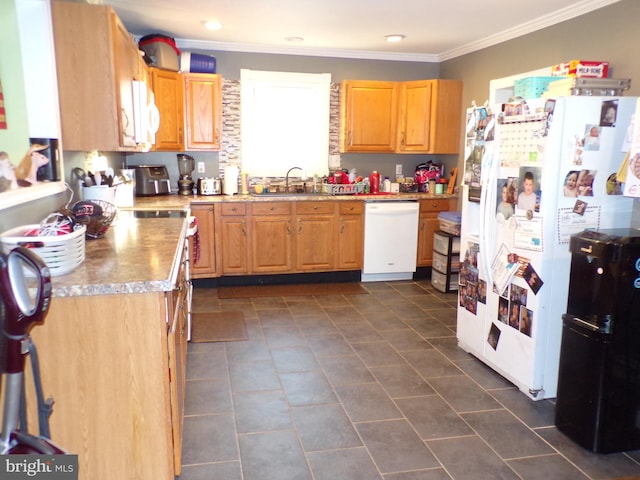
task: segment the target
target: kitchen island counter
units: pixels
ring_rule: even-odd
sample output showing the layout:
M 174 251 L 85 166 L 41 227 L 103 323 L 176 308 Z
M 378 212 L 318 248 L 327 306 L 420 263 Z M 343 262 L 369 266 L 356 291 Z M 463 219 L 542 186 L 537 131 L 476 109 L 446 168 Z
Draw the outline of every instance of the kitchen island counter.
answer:
M 104 237 L 97 239 L 87 239 L 85 245 L 85 259 L 82 264 L 66 275 L 52 277 L 52 297 L 62 297 L 172 291 L 175 284 L 178 266 L 187 228 L 186 218 L 136 218 L 133 212 L 120 210 L 113 225 L 109 228 Z

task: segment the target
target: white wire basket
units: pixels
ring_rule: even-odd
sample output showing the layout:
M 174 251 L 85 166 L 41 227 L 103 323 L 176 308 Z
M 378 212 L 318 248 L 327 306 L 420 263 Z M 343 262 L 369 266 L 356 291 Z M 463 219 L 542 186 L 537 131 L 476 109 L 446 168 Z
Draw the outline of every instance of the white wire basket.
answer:
M 17 227 L 0 234 L 0 241 L 3 252 L 7 254 L 16 247 L 21 246 L 28 248 L 45 262 L 53 276 L 63 275 L 72 271 L 85 260 L 85 237 L 86 229 L 84 225 L 71 233 L 63 235 L 41 236 L 26 236 L 25 233 L 37 229 L 41 226 L 36 224 Z
M 363 183 L 353 184 L 328 184 L 324 183 L 326 184 L 322 184 L 323 193 L 334 195 L 351 195 L 364 193 L 364 189 L 365 185 Z

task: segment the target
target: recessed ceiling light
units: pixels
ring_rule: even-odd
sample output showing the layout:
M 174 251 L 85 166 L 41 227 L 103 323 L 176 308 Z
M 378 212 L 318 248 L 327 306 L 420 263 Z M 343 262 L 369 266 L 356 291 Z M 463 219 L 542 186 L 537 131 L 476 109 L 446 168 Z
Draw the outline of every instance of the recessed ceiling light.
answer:
M 285 37 L 285 41 L 295 43 L 303 42 L 304 40 L 304 38 L 303 37 L 295 36 L 291 36 L 289 37 Z
M 212 20 L 214 21 L 204 21 L 203 23 L 205 28 L 209 30 L 218 30 L 222 28 L 222 24 L 218 21 Z
M 386 35 L 385 38 L 386 41 L 391 43 L 395 42 L 399 42 L 405 39 L 405 35 L 399 34 L 393 34 L 389 35 Z

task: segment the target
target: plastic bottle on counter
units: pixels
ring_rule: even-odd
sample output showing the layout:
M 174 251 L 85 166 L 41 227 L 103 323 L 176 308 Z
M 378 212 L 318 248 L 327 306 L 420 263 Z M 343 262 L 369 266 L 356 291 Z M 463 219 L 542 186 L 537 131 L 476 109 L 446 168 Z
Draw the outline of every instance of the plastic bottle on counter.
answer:
M 378 171 L 373 171 L 369 178 L 370 184 L 370 193 L 373 194 L 378 194 L 380 191 L 380 175 Z
M 388 193 L 391 192 L 391 182 L 388 176 L 385 176 L 384 180 L 383 181 L 383 191 Z

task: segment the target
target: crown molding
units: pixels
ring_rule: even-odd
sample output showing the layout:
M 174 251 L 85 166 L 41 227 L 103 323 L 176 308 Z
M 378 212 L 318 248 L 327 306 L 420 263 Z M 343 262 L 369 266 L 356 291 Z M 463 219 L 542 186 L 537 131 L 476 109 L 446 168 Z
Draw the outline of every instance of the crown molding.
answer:
M 176 39 L 176 46 L 181 49 L 194 49 L 210 51 L 220 51 L 274 54 L 305 56 L 313 56 L 339 58 L 382 60 L 397 61 L 420 62 L 428 62 L 437 63 L 439 59 L 438 55 L 430 54 L 417 54 L 393 52 L 367 51 L 324 48 L 318 48 L 294 46 L 285 46 L 218 42 L 186 39 Z
M 549 14 L 524 23 L 454 49 L 437 54 L 424 54 L 341 49 L 337 48 L 315 48 L 311 47 L 232 43 L 186 39 L 176 39 L 176 44 L 179 48 L 189 50 L 219 51 L 324 57 L 430 63 L 438 63 L 481 50 L 534 32 L 577 17 L 618 2 L 622 0 L 580 0 L 574 4 Z
M 519 25 L 495 34 L 480 40 L 440 54 L 437 56 L 439 61 L 445 61 L 511 40 L 577 17 L 606 6 L 619 2 L 621 0 L 582 0 L 570 6 L 547 15 Z

